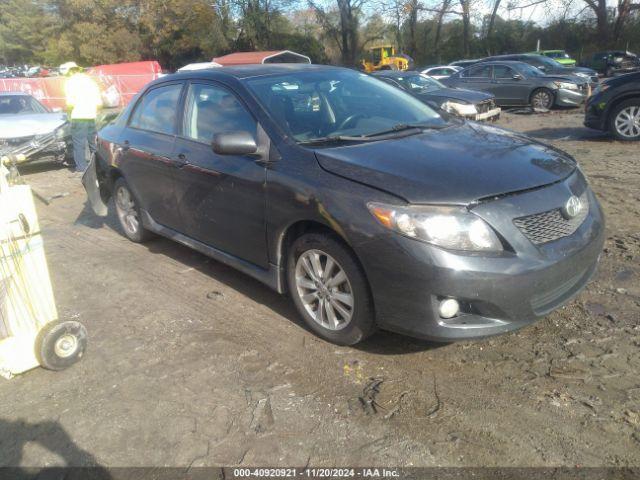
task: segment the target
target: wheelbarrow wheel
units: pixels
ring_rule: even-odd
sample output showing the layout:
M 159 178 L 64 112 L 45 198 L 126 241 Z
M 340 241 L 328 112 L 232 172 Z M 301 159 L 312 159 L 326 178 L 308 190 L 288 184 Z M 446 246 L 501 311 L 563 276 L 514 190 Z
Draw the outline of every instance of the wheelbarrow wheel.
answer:
M 85 328 L 81 323 L 74 321 L 56 321 L 47 324 L 41 330 L 36 338 L 35 347 L 36 356 L 41 366 L 47 369 L 56 371 L 66 369 L 78 361 L 83 355 L 86 347 L 87 339 L 87 333 Z

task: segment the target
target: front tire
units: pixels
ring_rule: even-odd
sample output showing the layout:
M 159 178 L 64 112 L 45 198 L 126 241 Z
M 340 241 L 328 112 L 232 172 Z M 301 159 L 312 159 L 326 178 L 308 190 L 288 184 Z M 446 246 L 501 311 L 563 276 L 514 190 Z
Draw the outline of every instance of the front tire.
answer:
M 374 310 L 368 282 L 360 265 L 351 251 L 341 242 L 332 236 L 318 233 L 309 233 L 296 239 L 290 249 L 287 261 L 287 280 L 290 294 L 299 313 L 308 325 L 317 335 L 330 342 L 341 345 L 353 345 L 363 340 L 375 332 Z
M 614 108 L 609 118 L 609 131 L 616 139 L 624 141 L 636 141 L 640 140 L 640 99 L 631 99 L 621 103 Z
M 152 237 L 152 233 L 147 230 L 143 227 L 140 206 L 125 180 L 121 176 L 115 183 L 113 193 L 117 216 L 121 227 L 126 237 L 132 241 L 138 243 L 142 243 Z
M 530 99 L 530 104 L 534 111 L 538 111 L 543 112 L 549 111 L 552 107 L 554 103 L 554 97 L 553 93 L 549 89 L 543 88 L 539 88 L 532 93 Z

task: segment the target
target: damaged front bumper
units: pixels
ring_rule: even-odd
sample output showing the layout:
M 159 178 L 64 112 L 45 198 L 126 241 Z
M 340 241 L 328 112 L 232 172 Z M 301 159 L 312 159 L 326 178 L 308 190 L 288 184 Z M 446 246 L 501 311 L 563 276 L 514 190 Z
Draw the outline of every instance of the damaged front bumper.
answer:
M 55 131 L 48 134 L 14 138 L 0 139 L 0 150 L 10 151 L 18 164 L 39 161 L 50 160 L 63 161 L 71 149 L 71 138 L 67 135 L 61 135 Z
M 501 109 L 499 106 L 488 111 L 471 115 L 466 115 L 465 118 L 476 121 L 482 121 L 486 120 L 495 121 L 499 119 L 501 113 Z

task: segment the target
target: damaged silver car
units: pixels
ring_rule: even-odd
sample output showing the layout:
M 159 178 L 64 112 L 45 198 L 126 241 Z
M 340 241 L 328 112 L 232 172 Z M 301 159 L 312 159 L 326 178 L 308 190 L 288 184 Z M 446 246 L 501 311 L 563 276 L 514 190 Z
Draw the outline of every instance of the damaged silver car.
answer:
M 15 92 L 0 92 L 0 149 L 10 149 L 13 155 L 22 163 L 40 161 L 55 161 L 64 162 L 72 153 L 70 127 L 65 113 L 50 110 L 32 96 L 25 93 Z

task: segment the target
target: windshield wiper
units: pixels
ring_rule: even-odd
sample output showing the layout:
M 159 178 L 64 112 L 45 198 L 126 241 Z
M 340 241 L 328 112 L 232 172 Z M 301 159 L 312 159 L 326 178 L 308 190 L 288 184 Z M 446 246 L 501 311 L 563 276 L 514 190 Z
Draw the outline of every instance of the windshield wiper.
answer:
M 301 141 L 297 144 L 304 145 L 308 145 L 328 143 L 348 142 L 355 141 L 373 141 L 373 139 L 370 139 L 365 136 L 350 136 L 339 135 L 333 136 L 320 137 L 312 139 Z
M 416 132 L 425 129 L 440 129 L 445 127 L 447 125 L 437 126 L 439 125 L 417 124 L 398 124 L 390 129 L 365 135 L 355 136 L 349 136 L 341 135 L 321 137 L 297 142 L 302 145 L 308 145 L 328 143 L 347 142 L 368 142 L 381 140 L 380 137 L 391 138 L 396 138 L 398 133 L 404 132 L 410 130 L 416 130 Z
M 438 129 L 443 129 L 446 125 L 432 125 L 422 123 L 418 124 L 397 124 L 390 129 L 386 130 L 365 135 L 366 138 L 376 137 L 386 135 L 390 135 L 408 130 Z

